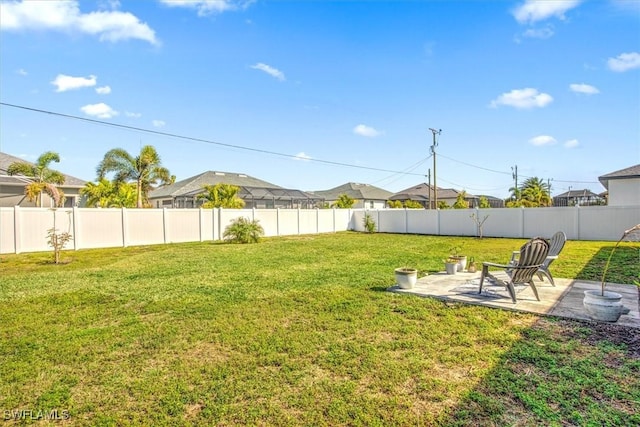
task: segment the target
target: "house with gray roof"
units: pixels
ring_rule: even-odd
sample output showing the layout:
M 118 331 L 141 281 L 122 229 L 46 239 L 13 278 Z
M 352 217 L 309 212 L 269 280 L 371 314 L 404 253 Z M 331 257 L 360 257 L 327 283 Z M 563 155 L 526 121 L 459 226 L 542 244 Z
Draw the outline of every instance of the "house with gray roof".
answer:
M 426 183 L 422 183 L 412 187 L 408 188 L 392 195 L 388 200 L 398 200 L 402 202 L 409 200 L 417 202 L 426 208 L 434 208 L 435 196 L 434 187 Z M 452 206 L 456 201 L 460 192 L 454 189 L 437 187 L 437 196 L 438 204 L 443 202 L 450 206 Z M 479 197 L 468 193 L 466 193 L 465 201 L 469 203 L 469 208 L 474 208 L 478 206 L 479 202 Z
M 393 193 L 375 186 L 368 184 L 364 184 L 349 182 L 331 189 L 311 192 L 315 195 L 324 198 L 326 202 L 330 205 L 339 199 L 341 195 L 345 194 L 356 201 L 352 208 L 383 209 L 387 207 L 387 201 Z
M 608 206 L 640 206 L 640 164 L 629 167 L 597 177 L 601 183 L 608 191 Z
M 25 194 L 25 186 L 33 181 L 29 178 L 24 176 L 18 175 L 9 176 L 7 170 L 12 163 L 17 162 L 33 164 L 21 158 L 0 152 L 0 207 L 11 207 L 15 206 L 26 207 L 36 207 L 36 201 L 30 202 Z M 82 206 L 83 202 L 83 198 L 80 194 L 80 190 L 85 186 L 86 181 L 80 179 L 69 175 L 63 174 L 65 178 L 64 184 L 57 187 L 65 194 L 64 207 Z M 48 195 L 43 193 L 41 207 L 54 207 L 54 201 Z M 54 164 L 51 169 L 56 169 Z
M 245 174 L 215 171 L 208 171 L 157 189 L 149 193 L 149 201 L 155 208 L 196 208 L 202 205 L 202 201 L 197 198 L 199 194 L 205 193 L 204 187 L 208 185 L 227 184 L 239 187 L 239 196 L 245 203 L 245 208 L 312 208 L 323 201 L 322 198 L 299 190 L 284 188 Z
M 568 206 L 584 206 L 605 205 L 605 199 L 601 196 L 588 189 L 583 189 L 581 190 L 570 190 L 568 191 L 553 197 L 553 206 L 557 207 Z

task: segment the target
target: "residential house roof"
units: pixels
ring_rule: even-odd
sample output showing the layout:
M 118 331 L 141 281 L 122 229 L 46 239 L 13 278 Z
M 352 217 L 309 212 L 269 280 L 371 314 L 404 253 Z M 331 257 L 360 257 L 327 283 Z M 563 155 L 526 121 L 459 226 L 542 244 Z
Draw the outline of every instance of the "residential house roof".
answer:
M 640 178 L 640 164 L 613 172 L 603 175 L 598 178 L 602 185 L 608 190 L 608 186 L 609 180 L 625 179 L 629 179 Z
M 234 185 L 240 187 L 252 187 L 263 188 L 282 189 L 282 187 L 270 183 L 244 174 L 215 171 L 208 171 L 157 189 L 148 194 L 150 199 L 167 198 L 193 194 L 201 191 L 205 185 L 214 185 L 220 183 Z
M 406 189 L 392 195 L 388 200 L 406 200 L 408 199 L 416 201 L 422 200 L 427 201 L 431 197 L 433 197 L 433 187 L 426 183 L 422 183 Z M 437 187 L 437 198 L 441 200 L 448 199 L 456 199 L 460 193 L 460 192 L 454 189 Z M 467 193 L 466 199 L 477 199 L 477 196 Z
M 393 193 L 375 186 L 368 184 L 364 184 L 350 182 L 328 190 L 316 191 L 311 192 L 312 194 L 323 197 L 327 200 L 337 200 L 342 194 L 346 194 L 349 197 L 356 200 L 379 200 L 384 201 L 389 200 L 389 198 Z
M 559 198 L 597 198 L 602 196 L 595 193 L 588 189 L 581 190 L 570 190 L 564 193 L 554 196 L 554 199 Z
M 504 199 L 489 195 L 477 195 L 478 198 L 483 197 L 487 199 L 489 201 L 500 201 L 504 202 Z
M 27 163 L 33 165 L 34 163 L 26 161 L 22 158 L 17 157 L 4 153 L 0 152 L 0 184 L 11 185 L 17 185 L 24 186 L 26 181 L 28 178 L 17 176 L 9 176 L 7 170 L 12 163 L 19 162 Z M 64 184 L 58 187 L 65 188 L 80 188 L 85 187 L 86 181 L 63 173 L 65 180 Z M 54 166 L 52 169 L 58 170 Z

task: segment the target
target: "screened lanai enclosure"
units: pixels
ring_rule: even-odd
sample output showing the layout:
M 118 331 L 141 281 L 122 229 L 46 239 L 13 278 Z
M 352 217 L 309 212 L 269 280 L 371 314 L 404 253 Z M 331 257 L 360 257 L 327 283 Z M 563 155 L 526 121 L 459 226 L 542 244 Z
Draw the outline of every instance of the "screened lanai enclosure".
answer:
M 311 209 L 323 206 L 325 199 L 299 190 L 279 188 L 253 187 L 247 186 L 239 186 L 239 196 L 245 203 L 244 209 L 249 209 L 253 208 L 264 209 L 284 208 L 289 209 Z M 173 206 L 168 206 L 167 199 L 163 203 L 163 207 L 186 208 L 197 208 L 201 206 L 204 201 L 197 198 L 199 194 L 203 194 L 203 190 L 198 190 L 192 192 L 173 197 Z

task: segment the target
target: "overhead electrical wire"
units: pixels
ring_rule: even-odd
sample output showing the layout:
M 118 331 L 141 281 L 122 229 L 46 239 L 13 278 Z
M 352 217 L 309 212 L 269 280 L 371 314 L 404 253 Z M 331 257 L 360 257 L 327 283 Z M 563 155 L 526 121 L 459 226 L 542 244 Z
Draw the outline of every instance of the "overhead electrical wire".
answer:
M 288 154 L 267 150 L 226 143 L 218 142 L 206 139 L 138 127 L 82 117 L 46 110 L 14 104 L 4 102 L 0 102 L 0 105 L 13 108 L 75 120 L 81 121 L 96 125 L 100 125 L 173 138 L 214 145 L 241 150 L 254 152 L 293 159 L 300 159 L 297 155 Z M 417 176 L 424 177 L 424 174 L 411 172 L 431 158 L 431 154 L 427 158 L 420 160 L 402 171 L 398 171 L 352 164 L 334 161 L 312 158 L 304 158 L 308 161 L 338 166 L 391 173 L 391 176 L 381 179 L 375 182 L 380 182 L 395 176 Z M 442 154 L 438 154 L 442 157 L 454 162 L 474 168 L 483 170 L 494 173 L 505 175 L 511 175 L 511 172 L 500 171 L 460 161 Z M 596 184 L 599 182 L 590 181 L 554 180 L 554 182 Z M 463 188 L 471 188 L 450 182 L 445 179 L 443 180 Z M 523 178 L 532 178 L 527 176 L 522 175 Z
M 0 102 L 0 105 L 23 110 L 51 115 L 64 118 L 82 121 L 87 123 L 96 124 L 151 134 L 196 142 L 205 143 L 225 147 L 271 155 L 295 159 L 300 159 L 297 155 L 286 154 L 262 149 L 254 148 L 231 144 L 218 142 L 206 139 L 193 137 L 171 133 L 115 123 L 111 123 L 99 120 L 87 118 L 66 114 L 13 104 Z M 305 160 L 320 163 L 339 166 L 362 169 L 395 174 L 404 172 L 394 170 L 357 165 L 334 161 L 312 158 L 305 158 Z M 423 176 L 423 174 L 405 172 L 404 175 Z

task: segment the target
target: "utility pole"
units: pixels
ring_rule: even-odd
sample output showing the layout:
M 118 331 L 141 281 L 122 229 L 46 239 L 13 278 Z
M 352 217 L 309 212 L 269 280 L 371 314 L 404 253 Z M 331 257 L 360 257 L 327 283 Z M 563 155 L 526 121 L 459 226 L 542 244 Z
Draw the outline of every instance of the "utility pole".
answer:
M 430 209 L 431 209 L 431 169 L 428 169 L 428 203 L 427 208 Z
M 518 176 L 517 165 L 514 166 L 516 167 L 512 167 L 512 177 L 514 178 L 515 182 L 515 186 L 514 195 L 516 199 L 517 202 L 518 198 Z
M 437 130 L 433 128 L 429 128 L 433 135 L 433 144 L 431 147 L 431 152 L 433 156 L 433 168 L 434 186 L 433 184 L 434 192 L 434 209 L 437 209 L 438 205 L 437 191 L 436 174 L 436 153 L 435 149 L 437 145 L 436 135 L 438 135 L 443 131 L 440 129 Z

